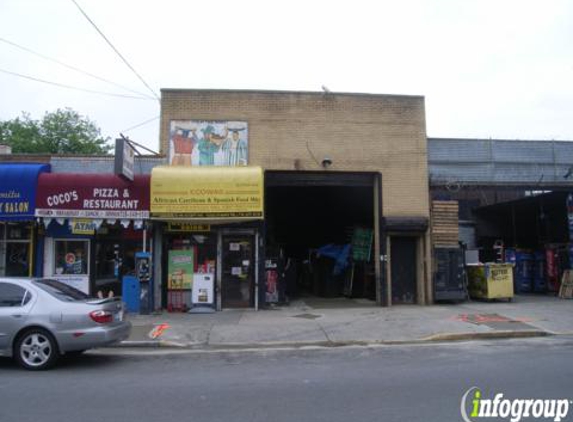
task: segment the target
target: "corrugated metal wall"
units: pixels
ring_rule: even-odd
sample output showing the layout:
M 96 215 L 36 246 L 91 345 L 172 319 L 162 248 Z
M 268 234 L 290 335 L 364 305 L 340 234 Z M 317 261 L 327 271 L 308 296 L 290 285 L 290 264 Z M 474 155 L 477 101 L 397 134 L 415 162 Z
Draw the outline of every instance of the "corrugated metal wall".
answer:
M 573 142 L 565 141 L 523 141 L 435 138 L 428 138 L 428 158 L 430 178 L 430 183 L 435 186 L 460 183 L 481 184 L 510 184 L 569 185 L 573 184 Z

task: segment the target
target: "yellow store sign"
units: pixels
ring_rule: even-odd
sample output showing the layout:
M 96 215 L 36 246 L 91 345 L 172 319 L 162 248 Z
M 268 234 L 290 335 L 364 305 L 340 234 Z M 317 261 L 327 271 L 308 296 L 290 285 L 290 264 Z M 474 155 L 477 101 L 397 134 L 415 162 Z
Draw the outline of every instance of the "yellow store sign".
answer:
M 185 223 L 181 223 L 167 222 L 167 231 L 172 232 L 208 232 L 211 230 L 211 226 L 208 224 L 199 224 Z
M 93 220 L 87 219 L 71 219 L 70 223 L 72 234 L 85 235 L 93 235 L 96 229 L 96 226 Z
M 221 219 L 248 220 L 264 218 L 264 193 L 263 170 L 259 167 L 202 167 L 160 166 L 152 169 L 150 208 L 152 218 L 169 219 Z

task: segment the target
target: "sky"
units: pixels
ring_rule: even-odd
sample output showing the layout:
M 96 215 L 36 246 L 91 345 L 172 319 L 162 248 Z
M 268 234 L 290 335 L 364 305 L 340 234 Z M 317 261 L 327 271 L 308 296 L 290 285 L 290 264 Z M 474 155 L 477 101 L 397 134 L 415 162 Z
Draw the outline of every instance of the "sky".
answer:
M 79 10 L 73 0 L 0 0 L 0 121 L 16 118 L 24 111 L 36 119 L 59 108 L 70 107 L 97 124 L 106 138 L 115 139 L 121 133 L 153 150 L 158 151 L 160 104 L 156 97 L 162 88 L 318 91 L 325 85 L 332 92 L 420 95 L 425 97 L 427 135 L 433 137 L 573 140 L 573 2 L 566 0 L 362 0 L 342 1 L 292 0 L 279 2 L 270 0 L 164 0 L 160 1 L 126 0 L 74 0 L 131 66 L 132 71 Z M 13 73 L 61 85 L 48 84 L 28 79 Z

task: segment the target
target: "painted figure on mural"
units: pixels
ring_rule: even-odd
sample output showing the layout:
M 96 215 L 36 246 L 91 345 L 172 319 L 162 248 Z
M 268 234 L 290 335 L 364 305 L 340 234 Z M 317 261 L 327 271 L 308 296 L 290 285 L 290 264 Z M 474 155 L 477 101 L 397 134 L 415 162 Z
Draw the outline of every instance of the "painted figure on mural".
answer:
M 215 154 L 219 151 L 221 143 L 226 138 L 228 133 L 228 129 L 225 129 L 225 132 L 223 136 L 219 135 L 215 133 L 215 129 L 212 125 L 208 125 L 203 129 L 200 130 L 203 132 L 203 137 L 198 141 L 197 148 L 199 151 L 199 165 L 215 165 Z
M 198 141 L 195 133 L 196 129 L 187 130 L 177 127 L 172 137 L 172 141 L 174 154 L 172 161 L 172 165 L 191 165 L 191 162 L 193 150 Z
M 247 160 L 248 150 L 246 141 L 240 137 L 240 132 L 244 130 L 244 128 L 240 129 L 231 129 L 232 134 L 231 138 L 226 139 L 221 146 L 221 150 L 223 151 L 223 165 L 234 166 L 247 166 Z

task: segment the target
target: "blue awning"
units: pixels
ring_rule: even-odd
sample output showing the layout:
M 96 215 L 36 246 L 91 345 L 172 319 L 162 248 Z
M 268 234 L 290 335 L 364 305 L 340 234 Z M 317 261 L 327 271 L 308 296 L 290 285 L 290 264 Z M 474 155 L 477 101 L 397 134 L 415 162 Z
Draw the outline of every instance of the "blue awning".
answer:
M 14 221 L 33 220 L 34 216 L 36 200 L 36 192 L 38 176 L 41 172 L 50 172 L 50 164 L 6 163 L 0 163 L 0 221 L 4 221 L 9 220 Z

